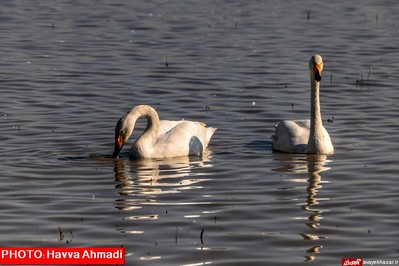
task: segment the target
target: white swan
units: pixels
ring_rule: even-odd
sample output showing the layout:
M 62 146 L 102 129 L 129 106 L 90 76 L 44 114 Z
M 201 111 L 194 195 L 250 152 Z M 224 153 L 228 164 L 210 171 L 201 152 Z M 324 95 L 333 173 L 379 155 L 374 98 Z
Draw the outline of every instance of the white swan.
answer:
M 278 151 L 289 153 L 325 154 L 334 154 L 334 149 L 330 137 L 323 125 L 321 116 L 319 94 L 319 90 L 323 65 L 322 57 L 319 55 L 315 55 L 311 57 L 309 63 L 311 92 L 311 97 L 310 106 L 311 104 L 310 120 L 283 121 L 278 124 L 273 138 L 272 149 Z
M 205 151 L 212 136 L 217 128 L 205 127 L 204 123 L 181 120 L 177 121 L 159 120 L 157 112 L 151 107 L 147 105 L 138 105 L 125 114 L 118 122 L 115 128 L 115 145 L 112 157 L 117 157 L 120 151 L 133 132 L 137 119 L 143 116 L 147 119 L 147 126 L 144 132 L 137 139 L 133 144 L 130 151 L 130 157 L 138 159 L 177 157 L 191 155 L 200 155 Z

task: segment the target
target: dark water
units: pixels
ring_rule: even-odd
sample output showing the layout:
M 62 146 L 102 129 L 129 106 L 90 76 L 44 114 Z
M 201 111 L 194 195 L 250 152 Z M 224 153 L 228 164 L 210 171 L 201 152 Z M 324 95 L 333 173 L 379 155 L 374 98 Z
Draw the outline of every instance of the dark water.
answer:
M 398 160 L 399 156 L 398 90 L 399 76 L 399 7 L 397 1 L 42 1 L 3 1 L 0 11 L 0 116 L 1 137 L 0 156 L 1 177 L 0 198 L 0 246 L 27 247 L 67 247 L 124 246 L 126 250 L 126 265 L 339 265 L 342 257 L 398 258 L 399 212 Z M 204 157 L 145 161 L 130 161 L 126 147 L 117 161 L 108 158 L 113 149 L 113 129 L 120 116 L 138 103 L 155 106 L 162 118 L 198 120 L 218 128 L 211 143 L 212 153 Z M 276 123 L 283 119 L 303 119 L 309 117 L 309 87 L 308 60 L 313 53 L 320 53 L 325 59 L 321 95 L 323 119 L 335 146 L 336 154 L 329 156 L 286 155 L 272 152 L 270 139 Z M 64 238 L 60 238 L 59 230 L 64 231 Z

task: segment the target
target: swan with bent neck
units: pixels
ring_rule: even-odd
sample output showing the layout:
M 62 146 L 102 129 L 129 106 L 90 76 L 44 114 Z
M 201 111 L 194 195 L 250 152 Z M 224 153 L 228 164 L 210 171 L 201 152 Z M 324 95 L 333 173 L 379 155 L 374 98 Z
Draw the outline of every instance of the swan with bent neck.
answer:
M 334 154 L 334 149 L 330 137 L 327 131 L 324 127 L 322 123 L 319 94 L 320 84 L 323 67 L 323 61 L 321 55 L 315 55 L 311 57 L 309 64 L 311 92 L 310 101 L 310 120 L 297 120 L 293 121 L 287 120 L 280 122 L 277 126 L 273 138 L 272 149 L 278 151 L 289 153 L 323 154 Z
M 140 117 L 144 116 L 147 120 L 147 126 L 144 132 L 136 139 L 131 148 L 130 153 L 130 158 L 141 159 L 148 159 L 178 157 L 192 155 L 200 155 L 204 153 L 216 128 L 206 127 L 204 123 L 183 120 L 179 121 L 160 120 L 158 115 L 153 107 L 146 105 L 138 105 L 133 108 L 119 120 L 115 128 L 115 145 L 112 157 L 116 158 L 124 145 L 133 133 L 136 122 Z

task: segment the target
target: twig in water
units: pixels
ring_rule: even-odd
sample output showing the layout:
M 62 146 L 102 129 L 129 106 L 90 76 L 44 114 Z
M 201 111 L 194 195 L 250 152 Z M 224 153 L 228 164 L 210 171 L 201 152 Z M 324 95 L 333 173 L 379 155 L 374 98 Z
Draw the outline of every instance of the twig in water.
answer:
M 178 228 L 176 225 L 175 239 L 175 245 L 177 245 L 178 239 Z
M 368 83 L 369 82 L 369 78 L 371 73 L 372 67 L 372 65 L 370 65 L 369 68 L 369 72 L 368 73 L 366 82 Z
M 204 228 L 203 228 L 200 235 L 201 244 L 203 245 L 204 244 L 203 239 Z
M 63 230 L 62 232 L 60 225 L 59 227 L 59 242 L 60 242 L 64 239 L 64 235 Z
M 364 84 L 363 75 L 360 75 L 360 81 L 359 78 L 359 73 L 357 76 L 356 85 L 360 85 L 362 87 Z
M 368 78 L 364 79 L 362 74 L 359 81 L 359 73 L 357 76 L 356 85 L 360 85 L 362 87 L 364 85 L 369 84 L 369 81 L 372 69 L 372 65 L 370 65 L 369 68 L 368 75 L 367 73 L 367 77 Z
M 73 230 L 68 231 L 70 232 L 71 239 L 69 240 L 67 240 L 67 244 L 70 244 L 72 241 L 74 237 L 72 231 Z

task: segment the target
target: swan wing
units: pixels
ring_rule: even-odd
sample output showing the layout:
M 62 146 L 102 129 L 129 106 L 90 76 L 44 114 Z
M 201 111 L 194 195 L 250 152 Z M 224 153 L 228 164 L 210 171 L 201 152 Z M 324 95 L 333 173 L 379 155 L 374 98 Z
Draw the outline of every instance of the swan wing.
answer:
M 163 135 L 180 124 L 186 121 L 184 120 L 175 121 L 171 120 L 162 120 L 160 121 L 159 136 Z
M 288 153 L 305 153 L 308 140 L 309 136 L 310 126 L 310 120 L 296 120 L 294 121 L 286 120 L 281 122 L 276 126 L 275 135 L 273 135 L 273 141 L 272 146 L 273 150 L 280 151 Z
M 159 135 L 153 151 L 156 157 L 174 157 L 192 155 L 199 155 L 205 151 L 213 134 L 216 130 L 216 128 L 206 127 L 204 123 L 183 120 L 181 121 L 169 121 L 164 125 L 167 126 L 176 125 L 163 133 Z

